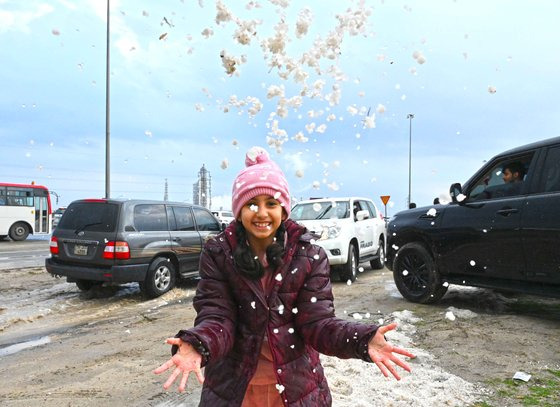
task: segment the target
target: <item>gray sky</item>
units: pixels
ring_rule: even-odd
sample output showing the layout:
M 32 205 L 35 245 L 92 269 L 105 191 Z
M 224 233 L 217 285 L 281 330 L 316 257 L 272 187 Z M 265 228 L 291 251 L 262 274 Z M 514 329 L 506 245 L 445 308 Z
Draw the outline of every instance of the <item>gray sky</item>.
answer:
M 266 146 L 286 173 L 294 197 L 359 195 L 371 197 L 383 209 L 379 195 L 391 195 L 389 214 L 405 208 L 408 190 L 409 113 L 413 113 L 412 128 L 412 201 L 427 206 L 453 182 L 465 182 L 485 160 L 508 148 L 558 135 L 560 117 L 558 104 L 560 53 L 558 48 L 560 7 L 556 1 L 485 1 L 481 0 L 393 1 L 301 1 L 277 0 L 218 2 L 206 0 L 165 0 L 159 1 L 111 0 L 111 197 L 163 199 L 164 179 L 168 178 L 170 200 L 192 201 L 192 187 L 202 163 L 211 171 L 214 207 L 229 207 L 231 183 L 243 164 L 245 150 L 254 145 Z M 0 171 L 4 182 L 44 184 L 60 196 L 59 207 L 79 198 L 104 196 L 105 187 L 105 88 L 106 0 L 0 1 Z M 226 73 L 228 57 L 237 61 L 231 74 Z

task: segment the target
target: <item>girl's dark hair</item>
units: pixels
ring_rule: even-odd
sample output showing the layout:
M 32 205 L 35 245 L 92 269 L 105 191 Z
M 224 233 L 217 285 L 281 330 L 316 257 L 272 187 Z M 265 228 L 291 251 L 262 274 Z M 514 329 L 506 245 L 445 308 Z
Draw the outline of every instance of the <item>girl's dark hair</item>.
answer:
M 264 275 L 265 269 L 259 260 L 252 251 L 248 244 L 247 233 L 241 222 L 236 222 L 235 235 L 236 233 L 237 246 L 233 254 L 235 264 L 239 272 L 251 279 L 260 279 Z M 275 270 L 283 264 L 285 228 L 283 221 L 279 227 L 275 236 L 275 240 L 266 250 L 266 259 L 270 266 Z

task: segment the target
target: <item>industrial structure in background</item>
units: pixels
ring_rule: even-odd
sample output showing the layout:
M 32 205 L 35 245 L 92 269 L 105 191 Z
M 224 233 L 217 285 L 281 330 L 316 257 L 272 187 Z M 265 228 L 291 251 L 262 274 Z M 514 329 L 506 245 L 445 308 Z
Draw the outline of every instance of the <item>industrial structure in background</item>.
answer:
M 206 169 L 204 163 L 198 174 L 198 178 L 197 182 L 193 184 L 193 203 L 207 208 L 211 208 L 212 203 L 211 196 L 211 179 L 210 172 Z
M 166 177 L 165 179 L 164 196 L 163 200 L 166 201 L 168 201 L 168 181 Z

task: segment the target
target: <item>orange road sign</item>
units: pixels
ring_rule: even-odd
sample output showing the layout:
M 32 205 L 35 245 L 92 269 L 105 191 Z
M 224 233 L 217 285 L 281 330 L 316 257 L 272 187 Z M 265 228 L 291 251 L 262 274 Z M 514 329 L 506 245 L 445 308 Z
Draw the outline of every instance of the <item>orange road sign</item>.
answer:
M 381 199 L 384 205 L 387 205 L 388 201 L 389 203 L 390 197 L 391 196 L 386 195 L 384 196 L 380 196 Z

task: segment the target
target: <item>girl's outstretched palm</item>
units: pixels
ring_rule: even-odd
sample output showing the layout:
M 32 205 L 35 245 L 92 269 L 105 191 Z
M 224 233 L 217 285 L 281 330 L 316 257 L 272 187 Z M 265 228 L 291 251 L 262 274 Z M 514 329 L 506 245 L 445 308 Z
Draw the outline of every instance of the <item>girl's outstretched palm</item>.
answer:
M 379 368 L 385 377 L 389 377 L 389 372 L 398 380 L 402 379 L 397 372 L 394 365 L 395 364 L 401 367 L 408 372 L 412 371 L 409 365 L 397 357 L 394 353 L 397 353 L 412 358 L 416 358 L 413 354 L 403 349 L 395 347 L 386 341 L 384 336 L 387 331 L 395 329 L 397 325 L 394 321 L 392 324 L 379 327 L 376 333 L 370 340 L 368 344 L 368 353 L 371 359 Z
M 171 345 L 178 345 L 178 352 L 169 360 L 153 371 L 156 374 L 160 374 L 172 367 L 175 366 L 175 368 L 163 386 L 166 390 L 171 386 L 178 376 L 182 373 L 181 381 L 179 385 L 179 391 L 184 392 L 190 371 L 195 373 L 200 383 L 202 384 L 204 380 L 201 370 L 201 366 L 202 356 L 188 343 L 183 341 L 179 338 L 168 338 L 165 342 Z

